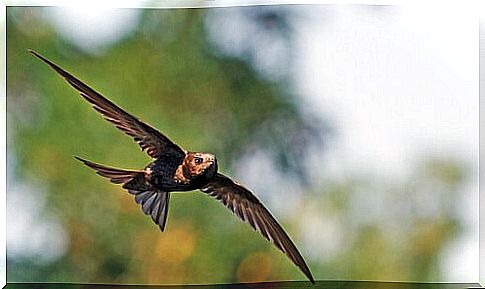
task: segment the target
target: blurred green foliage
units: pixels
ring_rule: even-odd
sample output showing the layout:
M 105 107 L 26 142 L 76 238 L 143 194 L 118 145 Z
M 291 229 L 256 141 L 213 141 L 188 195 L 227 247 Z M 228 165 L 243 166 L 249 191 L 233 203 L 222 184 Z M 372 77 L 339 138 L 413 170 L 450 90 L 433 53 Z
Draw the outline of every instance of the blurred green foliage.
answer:
M 8 173 L 25 182 L 41 183 L 46 187 L 47 203 L 46 210 L 57 215 L 68 235 L 68 248 L 64 256 L 50 263 L 38 263 L 34 257 L 19 259 L 8 257 L 8 281 L 52 281 L 156 284 L 258 281 L 282 279 L 303 279 L 303 275 L 279 252 L 219 204 L 201 193 L 175 194 L 172 199 L 167 230 L 162 234 L 122 189 L 98 177 L 71 157 L 76 155 L 109 165 L 128 168 L 141 168 L 150 160 L 133 141 L 104 121 L 60 78 L 45 65 L 26 53 L 27 48 L 35 49 L 77 76 L 122 107 L 160 130 L 186 149 L 213 152 L 218 156 L 222 171 L 229 173 L 243 154 L 261 148 L 270 151 L 283 172 L 303 177 L 301 167 L 307 142 L 320 136 L 323 125 L 302 115 L 294 96 L 287 92 L 287 79 L 269 80 L 255 70 L 249 61 L 218 53 L 208 39 L 203 20 L 210 16 L 205 9 L 144 10 L 136 31 L 98 56 L 87 54 L 59 36 L 46 17 L 49 8 L 10 7 L 7 11 L 8 135 L 9 154 L 15 154 L 16 167 L 9 167 Z M 377 180 L 377 185 L 360 176 L 350 176 L 345 183 L 329 181 L 320 189 L 310 189 L 304 195 L 301 210 L 318 218 L 338 219 L 344 249 L 329 257 L 307 250 L 298 232 L 306 230 L 320 231 L 326 228 L 303 227 L 305 214 L 296 211 L 286 218 L 278 216 L 306 258 L 316 278 L 399 280 L 429 281 L 439 279 L 438 257 L 442 249 L 460 228 L 451 201 L 439 207 L 442 212 L 437 219 L 419 215 L 419 201 L 408 200 L 434 190 L 441 190 L 439 199 L 452 200 L 466 177 L 461 162 L 440 159 L 420 162 L 416 167 L 425 168 L 410 179 L 395 183 Z M 412 205 L 393 216 L 377 216 L 396 223 L 391 231 L 383 220 L 359 224 L 352 216 L 352 199 L 360 192 L 373 192 L 376 188 L 389 203 Z M 292 40 L 287 25 L 277 25 L 288 42 Z M 271 22 L 281 18 L 281 24 L 291 21 L 283 14 L 271 14 Z

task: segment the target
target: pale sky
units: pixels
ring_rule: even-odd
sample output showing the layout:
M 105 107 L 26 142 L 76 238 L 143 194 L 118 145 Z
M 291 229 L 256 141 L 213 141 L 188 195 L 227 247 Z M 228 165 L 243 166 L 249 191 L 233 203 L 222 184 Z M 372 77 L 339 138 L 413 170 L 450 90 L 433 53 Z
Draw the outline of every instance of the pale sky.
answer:
M 299 28 L 301 61 L 295 69 L 298 80 L 297 86 L 310 111 L 324 113 L 337 127 L 337 138 L 327 154 L 327 167 L 336 177 L 357 171 L 374 171 L 374 175 L 393 177 L 409 174 L 416 160 L 423 155 L 458 157 L 468 161 L 477 176 L 469 181 L 457 202 L 462 204 L 463 221 L 470 226 L 453 244 L 443 256 L 442 263 L 445 273 L 442 281 L 455 282 L 478 280 L 478 138 L 479 122 L 478 89 L 478 18 L 468 8 L 459 6 L 425 9 L 421 6 L 404 6 L 373 9 L 360 6 L 334 6 L 327 10 L 313 9 L 311 15 Z

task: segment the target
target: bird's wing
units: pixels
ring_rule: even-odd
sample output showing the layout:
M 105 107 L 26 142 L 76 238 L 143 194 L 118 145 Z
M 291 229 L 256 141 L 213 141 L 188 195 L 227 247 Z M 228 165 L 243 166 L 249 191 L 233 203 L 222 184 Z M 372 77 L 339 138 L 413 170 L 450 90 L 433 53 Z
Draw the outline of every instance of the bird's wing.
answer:
M 111 167 L 106 166 L 86 160 L 76 156 L 73 156 L 78 160 L 85 164 L 87 166 L 96 171 L 97 174 L 110 179 L 111 182 L 117 184 L 123 184 L 128 182 L 136 178 L 145 176 L 143 171 L 138 171 L 119 169 Z
M 168 214 L 168 208 L 170 196 L 170 192 L 164 192 L 153 188 L 145 182 L 145 176 L 143 171 L 137 171 L 125 170 L 106 166 L 99 164 L 78 157 L 74 157 L 82 162 L 87 166 L 95 170 L 97 174 L 110 179 L 111 182 L 118 184 L 123 184 L 123 188 L 128 190 L 129 193 L 135 196 L 135 201 L 140 204 L 143 211 L 146 215 L 150 215 L 153 221 L 158 225 L 162 232 L 164 231 Z
M 154 158 L 158 158 L 165 153 L 174 153 L 184 157 L 184 151 L 160 132 L 131 115 L 97 92 L 72 75 L 41 55 L 34 51 L 30 50 L 28 51 L 42 60 L 58 73 L 73 87 L 80 92 L 81 96 L 93 105 L 93 108 L 97 111 L 108 121 L 112 123 L 119 129 L 133 138 L 139 144 L 142 149 L 147 151 L 148 155 Z
M 200 189 L 201 191 L 219 200 L 242 220 L 250 224 L 254 229 L 258 231 L 267 239 L 276 245 L 276 247 L 285 253 L 293 262 L 308 278 L 314 284 L 314 280 L 310 271 L 303 258 L 287 234 L 271 214 L 255 196 L 250 191 L 223 175 L 218 173 L 209 184 Z

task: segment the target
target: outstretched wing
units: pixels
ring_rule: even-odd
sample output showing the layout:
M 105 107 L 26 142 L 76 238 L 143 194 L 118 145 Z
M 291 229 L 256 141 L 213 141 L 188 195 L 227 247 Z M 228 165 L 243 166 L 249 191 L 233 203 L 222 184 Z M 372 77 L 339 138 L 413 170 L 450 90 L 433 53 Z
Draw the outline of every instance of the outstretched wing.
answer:
M 139 144 L 142 149 L 147 151 L 148 155 L 154 158 L 158 158 L 165 153 L 174 153 L 184 157 L 184 151 L 160 132 L 136 118 L 117 106 L 113 103 L 72 75 L 41 55 L 34 51 L 30 50 L 28 51 L 42 60 L 58 73 L 72 86 L 79 91 L 82 97 L 92 104 L 94 109 L 100 113 L 106 120 L 112 123 L 119 129 L 134 139 Z
M 305 274 L 313 284 L 314 280 L 310 271 L 303 258 L 287 234 L 271 214 L 255 196 L 250 191 L 223 175 L 218 173 L 209 184 L 200 189 L 201 191 L 219 200 L 242 220 L 250 224 L 254 229 L 258 231 L 267 239 L 273 243 L 291 259 L 295 265 L 299 267 L 301 271 Z
M 136 178 L 145 176 L 143 171 L 136 171 L 119 169 L 106 166 L 89 161 L 76 156 L 73 157 L 85 164 L 87 166 L 96 171 L 97 174 L 110 179 L 111 182 L 117 184 L 124 184 Z
M 135 171 L 119 169 L 98 164 L 75 156 L 75 158 L 82 162 L 87 166 L 96 171 L 96 173 L 104 177 L 109 178 L 111 182 L 118 184 L 123 184 L 123 188 L 128 190 L 130 194 L 134 195 L 135 201 L 139 204 L 146 215 L 150 215 L 153 221 L 158 225 L 162 232 L 164 231 L 168 214 L 168 208 L 170 196 L 170 192 L 164 192 L 153 188 L 145 182 L 145 178 L 144 171 Z

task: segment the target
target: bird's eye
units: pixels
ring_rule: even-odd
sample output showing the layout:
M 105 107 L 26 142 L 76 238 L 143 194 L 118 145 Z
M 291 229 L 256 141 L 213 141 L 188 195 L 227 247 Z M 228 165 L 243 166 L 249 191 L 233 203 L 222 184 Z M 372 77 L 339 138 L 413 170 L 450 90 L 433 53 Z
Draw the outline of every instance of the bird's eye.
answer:
M 202 158 L 196 157 L 194 160 L 195 163 L 198 164 L 202 163 Z

